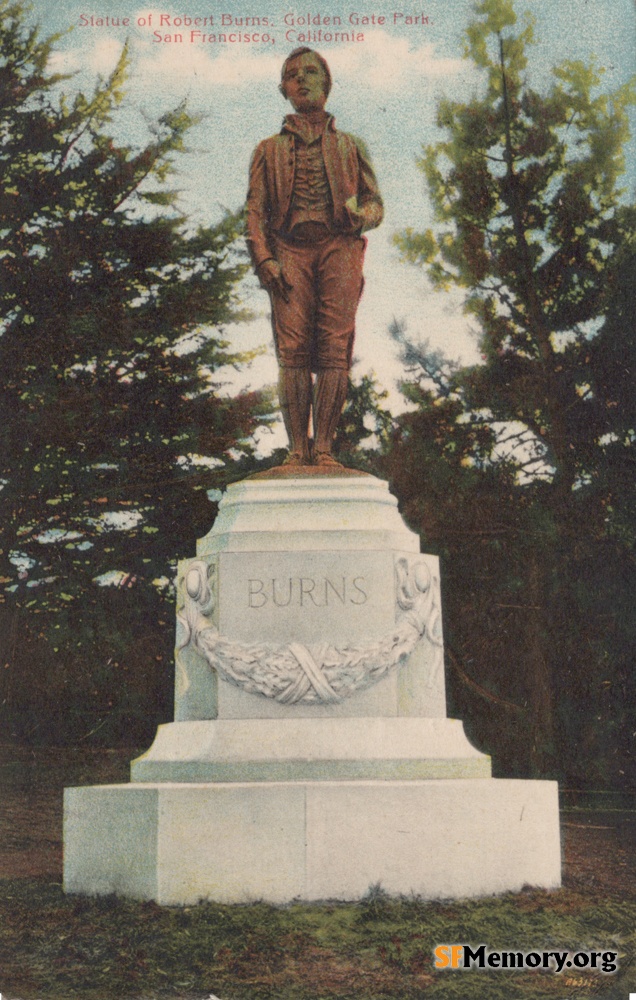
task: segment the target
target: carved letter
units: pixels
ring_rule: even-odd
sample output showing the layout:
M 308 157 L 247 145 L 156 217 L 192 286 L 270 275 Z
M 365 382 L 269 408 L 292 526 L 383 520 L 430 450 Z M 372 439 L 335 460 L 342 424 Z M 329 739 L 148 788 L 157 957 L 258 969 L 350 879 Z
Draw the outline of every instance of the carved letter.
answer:
M 329 587 L 336 594 L 341 604 L 345 605 L 346 589 L 346 577 L 342 576 L 342 593 L 338 592 L 336 586 L 327 577 L 325 580 L 325 605 L 327 605 L 329 600 Z
M 318 607 L 322 606 L 317 603 L 313 595 L 313 591 L 315 588 L 315 581 L 310 578 L 300 578 L 300 606 L 303 607 L 304 605 L 303 597 L 306 596 L 310 598 L 314 605 Z M 310 586 L 306 588 L 305 584 L 310 584 Z
M 368 596 L 365 590 L 360 586 L 359 587 L 359 582 L 364 583 L 364 577 L 356 577 L 353 581 L 353 585 L 358 592 L 362 595 L 362 599 L 356 600 L 352 597 L 350 598 L 350 602 L 357 605 L 361 605 L 367 602 Z
M 248 606 L 251 608 L 258 608 L 262 607 L 266 604 L 268 599 L 264 592 L 264 584 L 262 580 L 256 579 L 250 579 L 248 582 Z M 255 599 L 259 599 L 262 598 L 259 602 Z
M 291 601 L 292 593 L 292 581 L 291 577 L 288 581 L 289 586 L 288 591 L 288 596 L 286 601 L 282 602 L 277 600 L 276 589 L 276 579 L 272 579 L 272 588 L 273 600 L 274 604 L 278 607 L 285 607 L 289 605 Z

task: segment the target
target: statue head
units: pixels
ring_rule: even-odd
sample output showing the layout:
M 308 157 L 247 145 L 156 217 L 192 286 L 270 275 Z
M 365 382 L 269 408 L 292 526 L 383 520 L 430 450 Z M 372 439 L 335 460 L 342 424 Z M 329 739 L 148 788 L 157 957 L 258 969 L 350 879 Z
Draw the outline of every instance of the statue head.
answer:
M 300 113 L 323 109 L 332 85 L 331 74 L 326 60 L 317 52 L 307 47 L 301 47 L 292 51 L 282 66 L 280 90 L 284 97 L 292 103 L 294 110 Z

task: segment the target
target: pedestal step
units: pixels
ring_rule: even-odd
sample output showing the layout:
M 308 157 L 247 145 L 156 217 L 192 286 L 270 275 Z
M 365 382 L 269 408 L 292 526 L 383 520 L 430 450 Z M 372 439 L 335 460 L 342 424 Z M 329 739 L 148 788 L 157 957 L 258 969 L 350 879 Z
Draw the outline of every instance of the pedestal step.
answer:
M 391 894 L 417 894 L 424 898 L 460 898 L 520 889 L 526 884 L 548 888 L 560 886 L 560 859 L 557 788 L 554 782 L 493 779 L 456 779 L 430 781 L 278 782 L 239 784 L 209 783 L 156 783 L 72 788 L 65 791 L 65 891 L 95 895 L 116 894 L 171 905 L 193 904 L 205 898 L 235 904 L 261 899 L 277 904 L 294 900 L 357 899 L 378 882 Z
M 270 719 L 247 719 L 180 722 L 160 726 L 152 748 L 131 764 L 131 779 L 136 782 L 282 781 L 427 779 L 432 778 L 482 778 L 491 776 L 490 758 L 476 750 L 466 739 L 461 721 L 448 719 L 396 718 L 376 718 Z

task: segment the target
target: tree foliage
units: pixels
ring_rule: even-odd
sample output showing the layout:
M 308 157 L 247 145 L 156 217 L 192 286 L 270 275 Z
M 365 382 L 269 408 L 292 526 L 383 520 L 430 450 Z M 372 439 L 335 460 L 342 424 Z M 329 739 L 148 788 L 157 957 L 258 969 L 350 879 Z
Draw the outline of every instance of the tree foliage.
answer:
M 334 444 L 334 450 L 339 460 L 348 467 L 354 467 L 370 471 L 370 465 L 374 464 L 376 454 L 387 447 L 393 425 L 393 416 L 386 407 L 388 392 L 380 388 L 373 373 L 368 373 L 356 378 L 350 378 L 347 399 L 337 431 Z
M 37 660 L 41 702 L 54 693 L 64 700 L 78 684 L 97 714 L 108 708 L 113 689 L 125 690 L 112 669 L 137 670 L 151 689 L 169 690 L 170 618 L 162 606 L 161 587 L 167 588 L 174 558 L 191 550 L 195 539 L 209 528 L 214 512 L 205 491 L 227 481 L 238 453 L 249 451 L 252 433 L 269 408 L 267 396 L 251 393 L 232 398 L 223 385 L 222 368 L 243 360 L 229 351 L 225 328 L 241 315 L 236 288 L 246 266 L 236 247 L 241 221 L 230 214 L 218 225 L 193 231 L 178 206 L 178 195 L 169 182 L 194 120 L 183 103 L 151 124 L 149 141 L 140 149 L 112 138 L 118 109 L 125 97 L 126 48 L 108 79 L 98 81 L 92 94 L 66 93 L 72 82 L 48 70 L 57 38 L 42 39 L 36 27 L 29 27 L 23 4 L 1 0 L 0 7 L 0 149 L 3 189 L 0 195 L 0 256 L 2 260 L 0 362 L 4 390 L 0 402 L 0 573 L 4 619 L 5 702 L 17 711 L 25 662 Z M 112 616 L 125 623 L 120 634 Z
M 425 149 L 421 162 L 435 213 L 435 230 L 403 232 L 398 241 L 407 260 L 424 265 L 437 288 L 464 288 L 466 309 L 479 325 L 483 364 L 467 368 L 451 367 L 400 337 L 414 374 L 408 392 L 418 408 L 404 418 L 390 465 L 412 519 L 463 568 L 455 571 L 450 618 L 459 666 L 470 662 L 492 694 L 487 728 L 497 724 L 510 761 L 531 753 L 537 771 L 555 770 L 560 757 L 570 775 L 577 775 L 577 750 L 584 746 L 586 764 L 595 753 L 605 771 L 597 780 L 618 780 L 628 726 L 623 701 L 629 690 L 629 647 L 634 638 L 625 605 L 625 587 L 634 583 L 634 407 L 628 384 L 634 360 L 633 302 L 627 282 L 634 269 L 633 215 L 620 185 L 636 84 L 634 80 L 608 94 L 601 89 L 602 73 L 596 66 L 570 61 L 558 65 L 541 92 L 529 84 L 528 59 L 535 26 L 528 16 L 519 28 L 512 0 L 482 0 L 466 33 L 465 54 L 481 72 L 482 89 L 465 102 L 442 100 L 438 107 L 438 121 L 446 139 Z M 517 753 L 519 709 L 524 714 L 528 743 Z M 497 715 L 497 698 L 510 702 Z

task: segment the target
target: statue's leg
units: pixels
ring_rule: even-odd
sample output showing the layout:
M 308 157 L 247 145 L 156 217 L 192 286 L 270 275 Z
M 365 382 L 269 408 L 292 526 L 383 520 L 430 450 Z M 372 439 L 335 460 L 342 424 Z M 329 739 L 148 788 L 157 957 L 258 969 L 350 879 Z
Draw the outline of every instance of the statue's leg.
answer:
M 281 366 L 279 370 L 278 388 L 281 410 L 290 445 L 290 452 L 285 464 L 309 464 L 310 458 L 308 435 L 312 396 L 312 381 L 309 367 L 298 368 Z
M 275 344 L 279 367 L 278 391 L 282 415 L 289 440 L 289 454 L 285 464 L 301 465 L 310 463 L 309 428 L 312 401 L 311 348 L 315 314 L 314 252 L 312 248 L 290 244 L 282 240 L 276 240 L 276 254 L 289 288 L 287 302 L 278 296 L 272 296 L 272 316 Z
M 315 464 L 338 464 L 331 455 L 332 444 L 347 396 L 348 382 L 348 370 L 328 369 L 319 369 L 317 375 L 314 398 L 314 456 Z
M 355 331 L 355 316 L 363 285 L 362 268 L 366 241 L 360 237 L 336 236 L 324 243 L 317 268 L 318 277 L 316 323 L 317 376 L 314 399 L 314 460 L 317 465 L 337 464 L 331 455 L 333 441 L 346 400 L 348 384 L 348 375 L 352 360 Z

